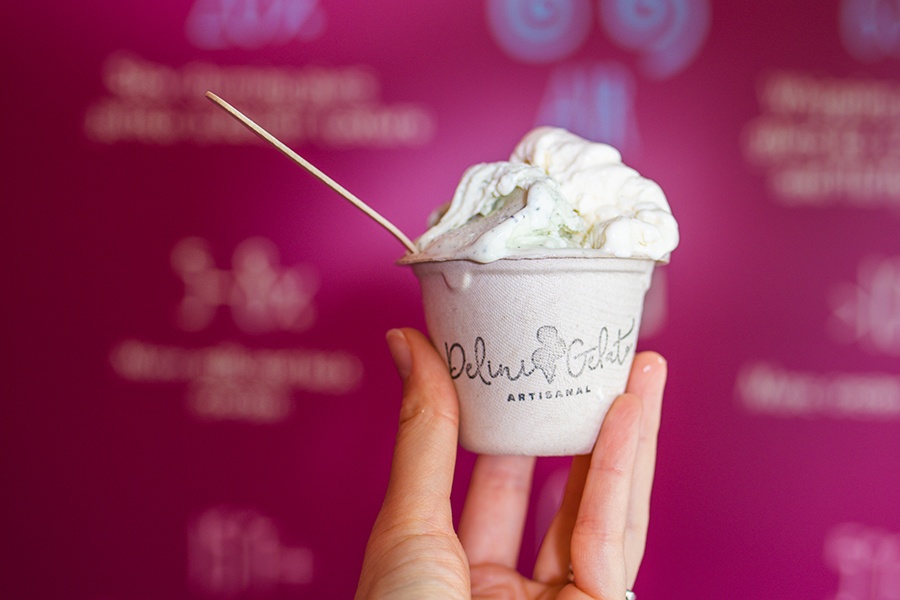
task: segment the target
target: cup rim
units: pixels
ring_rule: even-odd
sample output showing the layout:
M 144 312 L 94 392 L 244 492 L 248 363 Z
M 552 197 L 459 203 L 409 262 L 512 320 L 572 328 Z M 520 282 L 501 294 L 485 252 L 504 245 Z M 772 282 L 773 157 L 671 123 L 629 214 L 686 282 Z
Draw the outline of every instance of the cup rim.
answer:
M 651 262 L 658 266 L 669 264 L 669 255 L 658 260 L 646 257 L 621 257 L 604 254 L 588 254 L 589 250 L 584 250 L 580 253 L 573 253 L 571 249 L 560 249 L 559 253 L 553 253 L 538 255 L 509 256 L 487 262 L 476 261 L 468 258 L 442 257 L 436 257 L 428 256 L 423 253 L 413 253 L 409 252 L 394 263 L 400 266 L 412 266 L 430 263 L 452 263 L 465 262 L 474 265 L 489 265 L 495 263 L 522 261 L 570 260 L 585 261 L 618 261 Z

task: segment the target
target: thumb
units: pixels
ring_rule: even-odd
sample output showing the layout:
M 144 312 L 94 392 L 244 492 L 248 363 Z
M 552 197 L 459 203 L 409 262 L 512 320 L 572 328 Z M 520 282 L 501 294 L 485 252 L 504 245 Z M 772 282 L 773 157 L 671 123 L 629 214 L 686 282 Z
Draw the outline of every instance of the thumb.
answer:
M 451 491 L 456 458 L 459 418 L 458 402 L 454 386 L 445 363 L 426 337 L 416 329 L 401 329 L 387 332 L 387 342 L 403 382 L 403 396 L 390 479 L 384 505 L 407 511 L 406 517 L 432 513 L 436 507 L 448 503 Z

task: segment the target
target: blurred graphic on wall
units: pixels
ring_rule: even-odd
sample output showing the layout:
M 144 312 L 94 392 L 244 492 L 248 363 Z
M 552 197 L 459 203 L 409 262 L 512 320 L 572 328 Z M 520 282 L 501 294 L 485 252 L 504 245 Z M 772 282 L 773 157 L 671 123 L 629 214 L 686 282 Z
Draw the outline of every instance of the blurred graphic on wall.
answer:
M 385 491 L 401 389 L 383 338 L 388 327 L 425 327 L 413 273 L 395 264 L 404 248 L 329 190 L 209 103 L 204 93 L 219 94 L 415 237 L 472 163 L 505 160 L 522 134 L 537 125 L 556 125 L 620 149 L 626 162 L 661 185 L 681 226 L 682 247 L 653 276 L 638 346 L 662 352 L 670 364 L 648 548 L 636 589 L 640 598 L 693 598 L 700 588 L 734 599 L 892 600 L 900 597 L 900 479 L 895 475 L 900 443 L 900 8 L 895 0 L 732 0 L 492 0 L 356 3 L 345 0 L 195 0 L 178 3 L 47 2 L 5 6 L 0 45 L 4 57 L 2 217 L 4 352 L 0 447 L 5 478 L 2 597 L 104 600 L 340 598 L 352 597 L 368 533 Z M 538 460 L 520 567 L 528 570 L 565 486 L 568 459 Z M 452 503 L 459 513 L 474 456 L 462 451 Z

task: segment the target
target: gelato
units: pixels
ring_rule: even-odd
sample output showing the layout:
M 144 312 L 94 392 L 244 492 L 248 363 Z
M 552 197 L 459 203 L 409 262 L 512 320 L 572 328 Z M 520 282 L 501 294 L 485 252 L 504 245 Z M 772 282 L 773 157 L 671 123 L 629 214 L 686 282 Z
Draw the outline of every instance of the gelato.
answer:
M 435 261 L 463 259 L 484 263 L 506 258 L 560 257 L 601 257 L 634 258 L 665 262 L 678 243 L 678 228 L 661 187 L 622 163 L 620 152 L 609 145 L 591 142 L 559 128 L 540 127 L 527 134 L 516 147 L 508 161 L 477 164 L 466 170 L 451 201 L 433 214 L 432 225 L 416 242 L 420 252 L 407 257 L 404 262 Z

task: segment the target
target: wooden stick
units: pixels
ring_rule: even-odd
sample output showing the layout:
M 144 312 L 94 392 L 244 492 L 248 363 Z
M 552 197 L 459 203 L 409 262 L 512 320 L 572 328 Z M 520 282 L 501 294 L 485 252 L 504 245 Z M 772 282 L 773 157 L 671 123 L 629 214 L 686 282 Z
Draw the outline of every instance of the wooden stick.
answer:
M 234 117 L 256 134 L 325 183 L 334 190 L 395 236 L 410 252 L 417 253 L 418 251 L 414 243 L 393 224 L 339 184 L 254 122 L 232 106 L 212 92 L 208 91 L 205 96 Z

